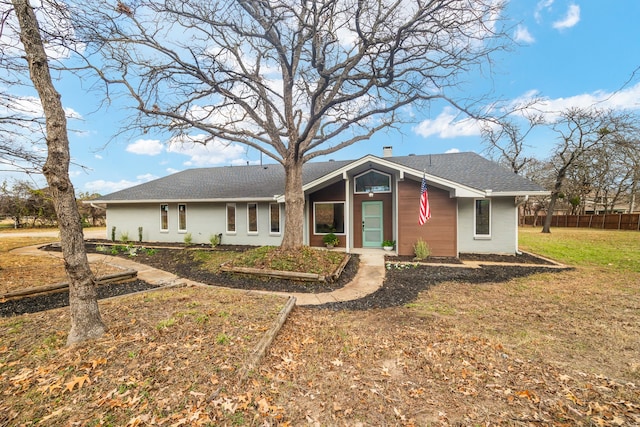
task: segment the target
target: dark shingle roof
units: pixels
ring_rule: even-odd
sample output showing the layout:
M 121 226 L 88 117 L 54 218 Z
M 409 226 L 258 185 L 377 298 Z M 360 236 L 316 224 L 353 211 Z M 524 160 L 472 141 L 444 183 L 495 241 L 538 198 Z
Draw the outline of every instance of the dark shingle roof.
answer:
M 432 155 L 410 156 L 395 157 L 388 159 L 395 163 L 424 172 L 429 175 L 435 176 L 459 183 L 465 186 L 484 191 L 489 189 L 495 192 L 536 192 L 545 190 L 537 184 L 509 170 L 498 164 L 472 152 L 451 153 Z
M 93 202 L 125 201 L 204 200 L 262 199 L 284 194 L 284 168 L 279 164 L 270 164 L 265 166 L 251 165 L 190 169 L 100 197 Z M 401 166 L 422 172 L 483 191 L 489 189 L 495 192 L 528 192 L 545 191 L 540 186 L 474 153 L 452 153 L 444 154 L 389 157 L 383 159 Z M 352 159 L 343 161 L 311 162 L 303 166 L 303 180 L 305 184 L 316 180 L 354 162 Z

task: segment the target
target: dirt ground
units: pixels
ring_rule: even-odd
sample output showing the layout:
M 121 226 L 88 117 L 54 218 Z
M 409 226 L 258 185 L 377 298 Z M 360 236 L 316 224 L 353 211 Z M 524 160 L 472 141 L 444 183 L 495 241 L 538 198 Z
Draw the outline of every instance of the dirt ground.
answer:
M 433 264 L 407 268 L 389 265 L 383 289 L 358 303 L 294 309 L 259 365 L 246 378 L 239 375 L 259 339 L 271 328 L 284 300 L 251 292 L 245 277 L 234 290 L 200 287 L 150 291 L 101 302 L 101 311 L 110 331 L 103 339 L 71 348 L 63 347 L 69 322 L 67 312 L 61 309 L 0 319 L 0 425 L 178 425 L 311 425 L 316 426 L 441 425 L 640 425 L 640 311 L 639 274 L 621 274 L 605 269 L 548 270 L 543 266 L 487 266 L 479 270 Z M 167 270 L 183 268 L 185 273 L 204 275 L 202 265 L 185 263 L 184 257 L 151 256 Z M 221 285 L 222 276 L 208 276 L 214 282 Z M 349 266 L 344 280 L 355 271 Z

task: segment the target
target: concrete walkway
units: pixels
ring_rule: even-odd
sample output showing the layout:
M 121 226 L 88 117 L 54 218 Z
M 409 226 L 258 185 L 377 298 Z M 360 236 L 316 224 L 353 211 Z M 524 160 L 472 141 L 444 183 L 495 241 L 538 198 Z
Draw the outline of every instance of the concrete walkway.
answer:
M 373 293 L 382 287 L 385 275 L 385 251 L 381 249 L 362 249 L 356 248 L 351 252 L 359 255 L 360 259 L 359 268 L 353 280 L 343 287 L 332 292 L 315 294 L 309 293 L 288 293 L 252 290 L 248 293 L 271 294 L 296 297 L 296 305 L 304 306 L 354 300 L 362 298 Z M 103 254 L 89 253 L 88 257 L 90 262 L 103 263 L 120 268 L 137 270 L 139 279 L 158 286 L 179 285 L 187 285 L 210 286 L 179 277 L 171 273 L 136 262 L 132 260 Z M 461 264 L 438 264 L 442 266 L 469 268 L 481 268 L 481 265 L 518 265 L 532 267 L 532 264 L 501 263 L 466 261 Z M 13 253 L 35 256 L 63 256 L 58 252 L 46 252 L 37 249 L 39 245 L 14 249 Z M 85 233 L 85 238 L 104 238 L 104 232 Z M 566 268 L 560 264 L 544 266 L 548 268 Z M 31 232 L 23 235 L 38 235 L 38 232 Z M 6 236 L 17 235 L 17 234 L 13 233 Z
M 352 253 L 358 254 L 360 258 L 360 262 L 358 270 L 355 277 L 344 287 L 331 292 L 314 294 L 310 293 L 290 293 L 259 291 L 251 291 L 257 293 L 264 293 L 275 294 L 285 296 L 294 296 L 296 299 L 296 305 L 302 306 L 309 305 L 319 305 L 327 303 L 355 300 L 362 298 L 378 290 L 383 284 L 385 273 L 385 252 L 381 249 L 353 249 Z
M 352 252 L 359 254 L 360 258 L 360 265 L 354 279 L 342 288 L 332 292 L 315 294 L 305 293 L 289 293 L 262 291 L 249 291 L 250 293 L 271 294 L 286 296 L 295 296 L 297 305 L 301 306 L 308 305 L 318 305 L 330 302 L 336 302 L 353 300 L 361 298 L 374 292 L 382 286 L 385 274 L 384 256 L 385 252 L 381 249 L 356 249 Z M 179 285 L 189 285 L 210 286 L 182 278 L 171 273 L 128 259 L 103 254 L 87 253 L 90 263 L 102 263 L 114 266 L 125 270 L 130 269 L 137 270 L 139 279 L 158 286 Z M 34 256 L 50 256 L 63 257 L 60 252 L 43 251 L 38 249 L 39 245 L 13 249 L 11 253 Z M 94 236 L 85 235 L 85 238 L 93 238 Z M 37 231 L 28 235 L 37 235 Z M 96 238 L 105 238 L 101 234 Z

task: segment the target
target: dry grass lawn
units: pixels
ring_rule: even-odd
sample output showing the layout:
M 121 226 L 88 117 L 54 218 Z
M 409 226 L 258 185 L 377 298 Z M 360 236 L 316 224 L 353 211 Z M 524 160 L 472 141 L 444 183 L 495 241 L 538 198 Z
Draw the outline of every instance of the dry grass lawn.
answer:
M 238 377 L 249 353 L 275 319 L 283 304 L 283 299 L 212 288 L 184 288 L 148 292 L 100 302 L 103 316 L 111 331 L 102 339 L 72 348 L 64 348 L 68 319 L 66 309 L 0 320 L 0 425 L 108 426 L 167 425 L 316 425 L 320 426 L 437 425 L 640 425 L 640 271 L 634 270 L 635 259 L 625 264 L 591 262 L 586 255 L 576 260 L 575 269 L 561 274 L 539 274 L 498 284 L 446 283 L 432 287 L 407 306 L 363 312 L 335 312 L 296 307 L 262 362 L 244 382 Z M 554 231 L 554 238 L 565 242 L 584 240 L 589 234 L 579 231 L 577 236 Z M 633 259 L 640 250 L 640 233 L 624 241 Z M 537 230 L 523 230 L 526 239 L 538 239 Z

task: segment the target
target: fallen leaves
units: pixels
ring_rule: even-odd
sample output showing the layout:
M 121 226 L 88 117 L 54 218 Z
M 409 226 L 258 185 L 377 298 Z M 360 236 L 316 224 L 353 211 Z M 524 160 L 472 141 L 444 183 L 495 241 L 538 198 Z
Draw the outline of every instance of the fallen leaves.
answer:
M 84 385 L 86 383 L 91 383 L 91 382 L 88 375 L 85 375 L 81 376 L 74 376 L 73 379 L 65 384 L 65 387 L 67 391 L 72 392 L 77 385 L 77 389 L 81 389 Z

